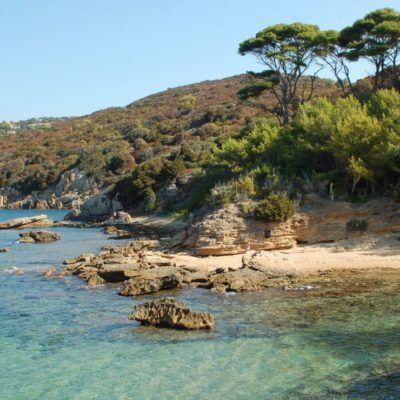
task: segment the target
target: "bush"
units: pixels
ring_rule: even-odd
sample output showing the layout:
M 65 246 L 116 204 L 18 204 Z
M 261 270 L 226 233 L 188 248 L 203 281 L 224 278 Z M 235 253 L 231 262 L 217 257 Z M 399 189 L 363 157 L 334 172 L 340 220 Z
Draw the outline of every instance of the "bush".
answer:
M 350 231 L 357 231 L 362 232 L 367 230 L 368 224 L 366 220 L 364 219 L 351 219 L 347 224 L 347 230 Z
M 265 221 L 266 222 L 284 222 L 293 216 L 295 212 L 295 208 L 293 203 L 288 197 L 285 193 L 271 193 L 266 199 L 259 201 L 254 210 L 254 213 L 256 217 Z
M 210 190 L 210 194 L 208 200 L 209 203 L 214 206 L 219 206 L 227 204 L 234 202 L 236 193 L 234 185 L 231 181 L 227 183 L 218 183 Z
M 254 180 L 252 176 L 246 175 L 248 176 L 244 176 L 240 177 L 237 181 L 235 181 L 236 196 L 238 200 L 245 200 L 250 198 L 256 195 L 256 186 Z

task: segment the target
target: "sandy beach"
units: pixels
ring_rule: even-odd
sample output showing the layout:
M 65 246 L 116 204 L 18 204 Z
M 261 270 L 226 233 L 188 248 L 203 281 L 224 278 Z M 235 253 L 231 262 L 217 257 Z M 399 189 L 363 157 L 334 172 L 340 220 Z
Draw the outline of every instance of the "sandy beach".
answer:
M 299 245 L 291 249 L 283 250 L 264 251 L 259 253 L 268 260 L 268 263 L 276 269 L 288 270 L 292 269 L 305 275 L 317 274 L 329 270 L 359 270 L 380 268 L 384 269 L 389 268 L 400 269 L 400 242 L 398 234 L 388 234 L 381 236 L 362 236 L 330 243 L 323 243 L 311 245 Z M 219 268 L 235 270 L 242 267 L 243 254 L 223 256 L 195 257 L 185 254 L 178 254 L 173 257 L 179 265 L 193 266 L 205 272 L 211 272 Z

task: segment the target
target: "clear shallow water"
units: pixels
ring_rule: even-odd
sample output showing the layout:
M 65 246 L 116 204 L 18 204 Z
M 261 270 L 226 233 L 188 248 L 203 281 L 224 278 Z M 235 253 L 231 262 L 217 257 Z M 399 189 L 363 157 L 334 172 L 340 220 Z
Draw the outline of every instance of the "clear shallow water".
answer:
M 58 265 L 62 260 L 87 251 L 96 251 L 108 240 L 98 229 L 54 228 L 63 235 L 60 242 L 42 245 L 13 245 L 20 231 L 0 231 L 0 247 L 10 247 L 11 251 L 0 255 L 0 399 L 85 399 L 293 399 L 400 399 L 400 285 L 396 282 L 373 289 L 345 293 L 340 296 L 315 292 L 288 292 L 272 290 L 254 294 L 216 295 L 204 290 L 188 290 L 172 293 L 194 308 L 214 312 L 217 323 L 216 332 L 181 332 L 144 327 L 126 319 L 138 300 L 116 296 L 117 288 L 87 289 L 81 280 L 70 278 L 63 281 L 43 278 L 39 272 L 51 265 Z M 18 276 L 9 272 L 13 265 L 23 269 L 25 274 Z M 161 296 L 145 296 L 140 301 Z M 5 212 L 0 211 L 0 218 L 4 217 Z

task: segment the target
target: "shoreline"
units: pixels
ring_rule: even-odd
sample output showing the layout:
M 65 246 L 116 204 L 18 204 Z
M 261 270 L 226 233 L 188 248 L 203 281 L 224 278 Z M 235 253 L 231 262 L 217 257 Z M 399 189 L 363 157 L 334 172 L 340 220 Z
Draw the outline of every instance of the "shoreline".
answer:
M 329 243 L 302 245 L 286 250 L 248 251 L 243 254 L 220 256 L 199 257 L 183 252 L 170 252 L 160 249 L 158 241 L 138 239 L 119 246 L 106 246 L 97 255 L 85 254 L 71 260 L 66 260 L 59 276 L 74 275 L 86 280 L 89 287 L 93 287 L 108 284 L 121 284 L 119 295 L 139 297 L 144 294 L 161 293 L 166 290 L 186 288 L 204 288 L 216 293 L 231 292 L 244 292 L 259 291 L 267 288 L 274 287 L 290 289 L 303 284 L 321 284 L 331 277 L 339 278 L 351 276 L 356 280 L 362 281 L 364 276 L 392 275 L 400 278 L 400 242 L 396 233 L 377 236 L 365 236 Z

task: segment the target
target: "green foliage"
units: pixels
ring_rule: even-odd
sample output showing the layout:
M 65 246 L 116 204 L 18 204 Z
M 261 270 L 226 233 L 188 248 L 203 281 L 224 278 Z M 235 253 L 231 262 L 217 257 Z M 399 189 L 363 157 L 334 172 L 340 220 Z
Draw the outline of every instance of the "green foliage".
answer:
M 265 159 L 269 148 L 278 135 L 279 129 L 263 121 L 259 121 L 254 127 L 244 138 L 237 140 L 239 139 L 228 138 L 223 144 L 221 148 L 215 151 L 215 164 L 227 168 L 236 173 L 242 172 L 256 163 L 261 157 Z
M 266 222 L 285 222 L 293 216 L 295 212 L 295 207 L 292 201 L 288 198 L 287 193 L 274 193 L 270 194 L 267 198 L 258 202 L 254 210 L 254 213 L 256 217 L 265 221 Z
M 254 125 L 250 130 L 245 130 L 236 138 L 230 138 L 214 151 L 213 161 L 215 165 L 234 174 L 241 174 L 245 172 L 255 178 L 258 193 L 273 191 L 286 190 L 284 182 L 289 180 L 292 184 L 303 177 L 319 176 L 321 180 L 328 179 L 336 184 L 335 188 L 342 188 L 354 194 L 359 186 L 374 193 L 377 189 L 384 193 L 387 181 L 399 175 L 400 135 L 399 121 L 400 111 L 400 94 L 393 90 L 381 90 L 371 96 L 368 104 L 363 104 L 353 96 L 339 99 L 334 103 L 324 98 L 302 105 L 297 115 L 289 126 L 279 128 L 272 126 L 265 121 Z
M 114 191 L 119 194 L 119 199 L 124 206 L 128 209 L 137 208 L 142 208 L 146 211 L 150 211 L 155 209 L 157 200 L 156 190 L 160 187 L 168 183 L 176 180 L 184 170 L 184 166 L 181 160 L 170 160 L 159 157 L 145 162 L 136 167 L 131 176 L 124 178 L 117 182 Z
M 224 183 L 219 182 L 210 190 L 210 194 L 208 200 L 209 203 L 214 206 L 219 206 L 231 203 L 233 203 L 235 199 L 235 188 L 232 182 Z
M 375 68 L 374 85 L 375 89 L 382 88 L 384 85 L 387 71 L 389 66 L 393 66 L 392 75 L 394 85 L 397 85 L 398 74 L 397 67 L 397 60 L 399 51 L 400 33 L 400 13 L 390 8 L 382 8 L 368 14 L 363 18 L 358 20 L 351 26 L 346 28 L 341 32 L 340 41 L 347 49 L 347 58 L 353 61 L 360 59 L 364 59 L 372 63 Z
M 348 232 L 349 231 L 358 231 L 362 232 L 367 230 L 368 224 L 366 220 L 364 219 L 357 219 L 355 218 L 351 220 L 346 224 Z
M 276 106 L 268 109 L 272 114 L 276 116 L 281 124 L 288 124 L 291 118 L 296 112 L 299 104 L 310 99 L 313 95 L 314 85 L 314 79 L 304 80 L 300 87 L 299 79 L 314 65 L 319 53 L 321 32 L 318 26 L 300 23 L 280 24 L 270 26 L 259 32 L 253 37 L 241 43 L 238 51 L 242 55 L 251 54 L 269 69 L 260 73 L 249 73 L 255 82 L 239 91 L 239 97 L 243 99 L 259 96 L 267 90 L 271 90 L 279 102 Z
M 369 182 L 374 191 L 376 182 L 392 169 L 395 154 L 400 144 L 400 137 L 392 130 L 387 127 L 385 122 L 370 114 L 370 110 L 374 108 L 374 103 L 382 104 L 381 99 L 385 97 L 385 93 L 379 93 L 373 97 L 369 106 L 360 104 L 358 100 L 351 96 L 347 98 L 338 100 L 336 104 L 331 104 L 325 99 L 318 100 L 315 105 L 308 104 L 302 107 L 296 122 L 298 128 L 300 128 L 311 149 L 318 151 L 324 151 L 331 154 L 336 161 L 336 168 L 352 177 L 352 193 L 361 179 Z

